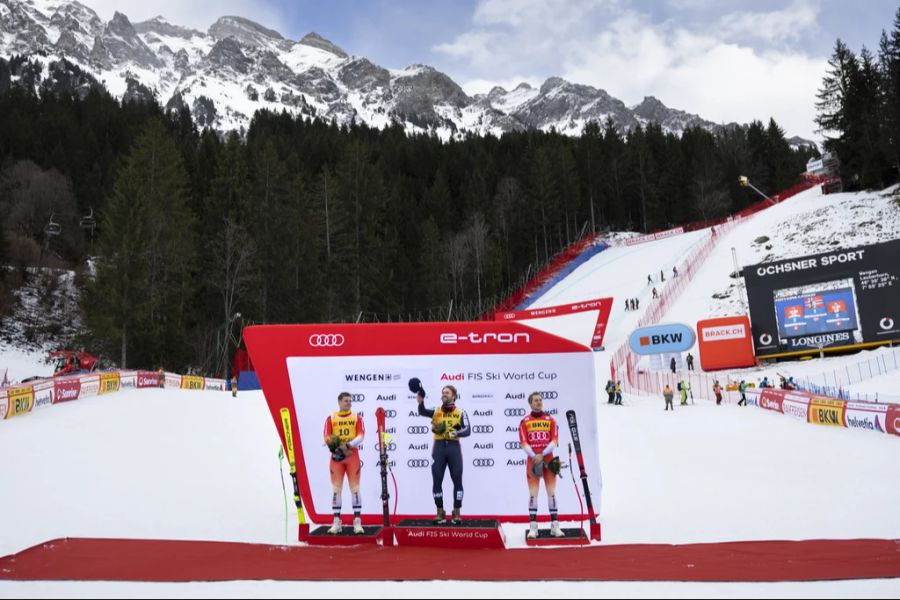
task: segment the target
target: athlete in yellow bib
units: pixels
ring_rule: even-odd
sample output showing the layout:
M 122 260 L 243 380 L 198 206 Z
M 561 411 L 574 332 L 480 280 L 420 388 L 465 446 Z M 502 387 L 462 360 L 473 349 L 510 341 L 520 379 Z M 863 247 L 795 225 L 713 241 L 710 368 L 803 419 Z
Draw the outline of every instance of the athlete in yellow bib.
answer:
M 325 442 L 331 452 L 330 467 L 330 474 L 333 490 L 332 506 L 334 517 L 333 524 L 328 530 L 332 535 L 342 532 L 341 517 L 343 479 L 346 474 L 352 497 L 352 503 L 354 515 L 353 525 L 354 533 L 359 534 L 365 533 L 361 523 L 361 500 L 359 492 L 361 465 L 358 447 L 363 441 L 365 432 L 363 419 L 351 410 L 352 395 L 347 392 L 341 392 L 338 397 L 339 410 L 334 412 L 326 419 L 324 431 Z

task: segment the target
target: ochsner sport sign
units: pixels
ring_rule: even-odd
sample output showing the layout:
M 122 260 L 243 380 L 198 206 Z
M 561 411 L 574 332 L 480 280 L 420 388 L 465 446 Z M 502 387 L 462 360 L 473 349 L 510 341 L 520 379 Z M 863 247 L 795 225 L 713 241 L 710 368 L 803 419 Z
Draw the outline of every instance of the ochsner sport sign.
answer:
M 433 439 L 430 420 L 418 414 L 418 402 L 407 386 L 410 378 L 419 378 L 427 393 L 425 407 L 438 409 L 442 386 L 454 385 L 460 394 L 457 406 L 468 413 L 472 434 L 461 440 L 464 490 L 463 515 L 489 516 L 509 521 L 528 521 L 525 453 L 518 444 L 518 425 L 528 412 L 527 397 L 532 391 L 542 393 L 544 409 L 554 415 L 560 427 L 560 449 L 570 441 L 565 421 L 565 410 L 574 409 L 579 418 L 581 440 L 591 491 L 599 503 L 600 484 L 593 353 L 589 347 L 515 322 L 468 322 L 459 323 L 349 324 L 254 326 L 243 330 L 245 339 L 276 426 L 284 443 L 281 409 L 287 408 L 291 416 L 298 478 L 303 503 L 314 522 L 330 521 L 332 490 L 329 473 L 330 454 L 323 441 L 323 426 L 327 417 L 337 409 L 337 395 L 343 391 L 351 394 L 352 410 L 362 416 L 367 434 L 359 452 L 362 462 L 361 489 L 364 521 L 380 522 L 381 507 L 375 410 L 385 409 L 390 465 L 399 486 L 397 517 L 430 517 L 434 510 L 431 469 Z M 581 509 L 573 486 L 557 486 L 560 518 L 577 519 Z M 444 481 L 444 495 L 448 509 L 452 498 L 452 484 L 448 473 Z

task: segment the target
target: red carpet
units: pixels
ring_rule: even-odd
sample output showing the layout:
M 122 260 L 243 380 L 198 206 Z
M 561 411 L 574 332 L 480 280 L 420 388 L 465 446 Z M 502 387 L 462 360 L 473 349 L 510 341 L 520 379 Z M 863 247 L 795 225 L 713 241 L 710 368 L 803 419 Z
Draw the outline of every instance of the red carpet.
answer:
M 737 542 L 675 545 L 639 544 L 578 548 L 494 550 L 451 550 L 426 548 L 372 547 L 330 548 L 210 542 L 65 538 L 51 541 L 0 559 L 0 579 L 34 580 L 205 581 L 246 580 L 420 580 L 443 579 L 474 580 L 580 580 L 793 581 L 900 577 L 900 540 L 871 539 Z

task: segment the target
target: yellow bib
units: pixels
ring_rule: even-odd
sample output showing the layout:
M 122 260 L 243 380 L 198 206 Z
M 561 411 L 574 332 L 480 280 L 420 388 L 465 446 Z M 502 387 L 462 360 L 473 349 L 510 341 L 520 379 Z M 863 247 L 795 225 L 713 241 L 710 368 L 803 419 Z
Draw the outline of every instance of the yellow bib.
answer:
M 351 412 L 345 415 L 341 415 L 339 411 L 334 411 L 331 416 L 332 426 L 332 432 L 340 438 L 341 443 L 346 443 L 357 437 L 357 415 Z
M 441 434 L 434 433 L 434 439 L 454 439 L 449 436 L 450 431 L 455 430 L 461 426 L 462 418 L 462 409 L 456 408 L 449 413 L 445 413 L 442 408 L 437 408 L 432 419 L 432 424 L 435 425 L 442 422 L 446 425 L 445 431 Z

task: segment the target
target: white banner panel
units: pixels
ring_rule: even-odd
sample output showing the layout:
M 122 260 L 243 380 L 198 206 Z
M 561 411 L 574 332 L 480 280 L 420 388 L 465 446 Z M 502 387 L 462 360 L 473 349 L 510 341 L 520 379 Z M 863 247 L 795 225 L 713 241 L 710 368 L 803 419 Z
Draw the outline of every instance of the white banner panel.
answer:
M 399 489 L 398 514 L 433 514 L 431 462 L 432 433 L 430 419 L 418 415 L 416 397 L 408 389 L 409 378 L 418 377 L 427 391 L 426 408 L 439 408 L 441 387 L 452 383 L 460 393 L 457 406 L 467 412 L 473 433 L 460 441 L 464 462 L 463 484 L 465 491 L 463 515 L 527 516 L 528 498 L 525 469 L 526 455 L 518 443 L 518 425 L 528 411 L 527 395 L 536 391 L 544 396 L 544 409 L 555 417 L 560 429 L 558 457 L 567 462 L 570 435 L 565 416 L 567 409 L 576 410 L 586 467 L 592 482 L 600 481 L 592 357 L 590 353 L 567 353 L 312 357 L 288 357 L 287 364 L 306 464 L 296 466 L 308 476 L 314 513 L 328 513 L 332 494 L 329 476 L 330 453 L 322 441 L 325 420 L 337 407 L 337 395 L 345 390 L 353 395 L 353 412 L 362 412 L 367 434 L 359 454 L 363 463 L 362 488 L 364 512 L 376 512 L 381 508 L 375 409 L 382 406 L 386 411 L 386 429 L 391 436 L 390 461 Z M 560 513 L 578 514 L 579 503 L 567 469 L 556 487 Z M 452 484 L 448 470 L 444 479 L 444 497 L 448 508 L 452 502 Z M 595 509 L 599 511 L 600 489 L 592 489 Z M 539 500 L 541 514 L 548 512 L 543 489 Z M 345 491 L 345 504 L 349 503 L 349 492 Z

